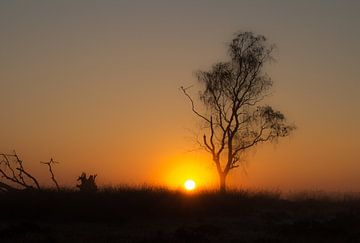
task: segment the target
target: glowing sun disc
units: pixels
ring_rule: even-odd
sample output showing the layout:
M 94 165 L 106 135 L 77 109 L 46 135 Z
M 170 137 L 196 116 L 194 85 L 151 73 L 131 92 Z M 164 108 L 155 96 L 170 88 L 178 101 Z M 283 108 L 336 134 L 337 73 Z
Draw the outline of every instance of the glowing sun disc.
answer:
M 189 179 L 185 181 L 184 186 L 186 190 L 190 191 L 195 189 L 196 185 L 196 184 L 193 180 Z

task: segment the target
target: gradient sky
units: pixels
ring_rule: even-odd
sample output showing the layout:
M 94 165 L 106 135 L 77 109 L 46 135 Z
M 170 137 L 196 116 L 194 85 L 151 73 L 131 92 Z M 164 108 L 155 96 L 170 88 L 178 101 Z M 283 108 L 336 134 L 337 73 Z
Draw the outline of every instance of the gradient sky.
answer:
M 274 57 L 278 60 L 265 68 L 274 81 L 273 94 L 266 102 L 283 111 L 298 128 L 291 137 L 283 139 L 277 144 L 262 145 L 249 153 L 246 172 L 242 168 L 230 175 L 230 184 L 234 186 L 288 190 L 303 190 L 360 191 L 360 81 L 360 14 L 360 1 L 352 1 L 141 1 L 12 1 L 0 1 L 0 152 L 11 152 L 14 148 L 21 155 L 29 169 L 39 176 L 44 183 L 49 183 L 46 167 L 38 163 L 51 157 L 61 162 L 54 170 L 62 185 L 75 185 L 75 178 L 83 171 L 97 173 L 100 184 L 128 183 L 132 184 L 155 183 L 176 187 L 187 177 L 192 177 L 205 187 L 217 184 L 215 169 L 207 155 L 195 150 L 192 135 L 198 128 L 188 102 L 178 89 L 182 85 L 186 86 L 195 83 L 194 72 L 200 69 L 207 69 L 215 62 L 226 59 L 226 44 L 238 30 L 248 30 L 264 35 L 278 47 Z

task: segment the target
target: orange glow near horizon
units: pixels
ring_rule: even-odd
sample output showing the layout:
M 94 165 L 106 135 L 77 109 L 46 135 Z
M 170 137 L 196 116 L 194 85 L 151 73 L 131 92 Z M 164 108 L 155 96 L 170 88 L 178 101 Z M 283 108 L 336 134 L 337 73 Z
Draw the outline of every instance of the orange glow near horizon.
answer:
M 209 189 L 214 187 L 216 182 L 217 182 L 217 178 L 215 173 L 215 169 L 209 161 L 207 161 L 207 155 L 196 156 L 192 155 L 186 155 L 171 160 L 172 162 L 165 167 L 167 168 L 161 168 L 159 172 L 163 174 L 163 178 L 162 182 L 170 188 L 173 189 L 180 189 L 184 188 L 184 183 L 191 179 L 194 183 L 196 182 L 195 186 L 205 189 Z

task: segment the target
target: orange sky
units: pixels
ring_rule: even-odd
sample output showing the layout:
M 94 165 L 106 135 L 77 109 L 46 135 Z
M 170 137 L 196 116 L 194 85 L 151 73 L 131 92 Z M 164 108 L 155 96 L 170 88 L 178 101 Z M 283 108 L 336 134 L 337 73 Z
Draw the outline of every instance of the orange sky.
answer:
M 75 1 L 48 2 L 44 1 L 9 1 L 0 3 L 0 152 L 9 152 L 16 149 L 31 170 L 48 184 L 46 168 L 37 162 L 53 157 L 62 163 L 54 168 L 61 184 L 74 185 L 74 178 L 84 171 L 98 174 L 99 184 L 128 183 L 132 184 L 153 183 L 164 184 L 175 188 L 189 177 L 194 177 L 203 188 L 217 184 L 215 170 L 207 156 L 195 150 L 192 135 L 198 128 L 187 101 L 177 88 L 195 83 L 194 71 L 207 68 L 213 63 L 226 58 L 226 44 L 237 30 L 250 30 L 268 37 L 278 48 L 275 54 L 277 61 L 266 68 L 275 82 L 273 94 L 267 102 L 285 113 L 290 121 L 295 122 L 298 128 L 291 137 L 283 139 L 278 144 L 263 145 L 248 154 L 247 174 L 241 169 L 233 173 L 229 181 L 232 186 L 289 190 L 316 189 L 337 191 L 360 190 L 360 159 L 358 139 L 360 135 L 360 85 L 359 81 L 360 39 L 359 16 L 360 4 L 356 1 L 283 1 L 183 1 L 179 2 L 159 1 Z

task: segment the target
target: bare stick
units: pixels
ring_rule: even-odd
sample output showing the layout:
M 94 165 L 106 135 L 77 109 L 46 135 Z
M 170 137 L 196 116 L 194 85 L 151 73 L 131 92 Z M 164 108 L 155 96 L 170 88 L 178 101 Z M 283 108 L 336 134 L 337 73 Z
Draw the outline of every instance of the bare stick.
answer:
M 52 169 L 52 164 L 60 163 L 55 161 L 51 158 L 50 161 L 46 162 L 41 162 L 39 163 L 46 164 L 48 166 L 50 174 L 51 174 L 51 178 L 54 183 L 55 184 L 58 191 L 60 191 L 60 186 L 59 188 L 58 182 L 57 182 Z

